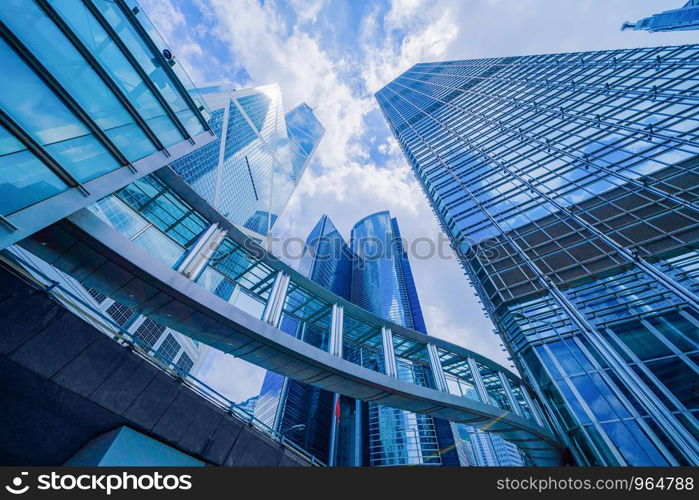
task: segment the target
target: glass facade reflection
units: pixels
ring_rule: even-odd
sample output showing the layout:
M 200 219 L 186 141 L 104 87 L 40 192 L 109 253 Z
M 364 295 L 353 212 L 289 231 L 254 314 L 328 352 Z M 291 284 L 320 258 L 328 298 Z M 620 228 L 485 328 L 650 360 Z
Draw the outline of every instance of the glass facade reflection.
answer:
M 138 167 L 152 171 L 196 148 L 195 136 L 202 145 L 209 139 L 201 136 L 209 127 L 202 115 L 209 110 L 195 105 L 170 65 L 159 62 L 162 57 L 129 6 L 124 1 L 36 0 L 7 0 L 0 5 L 0 58 L 3 70 L 12 78 L 3 78 L 0 84 L 0 213 L 3 245 L 16 241 L 12 231 L 29 234 L 43 223 L 53 222 L 89 204 L 93 182 L 108 176 L 124 185 L 125 170 L 140 176 Z M 81 192 L 86 198 L 82 205 L 67 193 L 73 189 Z M 50 202 L 60 195 L 67 203 Z
M 698 464 L 699 315 L 696 244 L 698 240 L 699 214 L 696 207 L 699 152 L 697 93 L 699 45 L 417 64 L 380 90 L 376 96 L 385 117 L 445 231 L 459 252 L 460 260 L 518 368 L 543 401 L 556 428 L 580 465 L 657 465 Z
M 202 87 L 202 94 L 213 111 L 209 120 L 210 126 L 218 138 L 208 145 L 175 162 L 171 166 L 206 200 L 233 223 L 262 235 L 269 232 L 286 205 L 324 134 L 324 129 L 309 107 L 303 103 L 284 115 L 281 91 L 278 85 L 270 85 L 251 89 L 233 90 L 224 84 Z
M 403 247 L 397 221 L 389 212 L 379 212 L 363 218 L 352 229 L 350 247 L 356 257 L 352 266 L 352 301 L 371 312 L 395 323 L 427 334 L 408 259 Z M 367 407 L 369 465 L 375 466 L 420 464 L 424 465 L 433 464 L 458 465 L 454 452 L 439 453 L 454 447 L 448 422 L 430 417 L 369 403 Z M 414 350 L 406 347 L 407 342 L 394 337 L 398 379 L 433 388 L 426 351 L 421 359 L 406 355 Z M 442 427 L 446 432 L 437 432 Z
M 635 30 L 643 30 L 653 32 L 682 31 L 687 30 L 695 30 L 699 29 L 699 0 L 688 0 L 686 4 L 681 8 L 665 11 L 640 20 L 635 23 L 627 22 L 622 25 L 622 30 L 632 29 Z

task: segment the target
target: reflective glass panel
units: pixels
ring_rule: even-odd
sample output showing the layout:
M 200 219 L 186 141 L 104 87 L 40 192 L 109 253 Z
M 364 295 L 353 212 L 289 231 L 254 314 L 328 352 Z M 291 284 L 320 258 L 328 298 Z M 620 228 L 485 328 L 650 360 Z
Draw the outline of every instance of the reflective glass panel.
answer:
M 90 51 L 145 120 L 164 146 L 172 145 L 183 140 L 182 136 L 168 117 L 164 109 L 127 59 L 80 0 L 51 0 L 52 5 L 60 14 Z M 118 9 L 111 1 L 113 9 Z
M 0 17 L 33 54 L 51 73 L 124 154 L 132 162 L 155 152 L 155 148 L 102 80 L 59 29 L 35 3 L 21 0 L 8 0 L 0 5 Z
M 5 129 L 0 125 L 0 214 L 6 216 L 26 207 L 60 193 L 68 188 L 52 171 L 30 152 Z
M 116 161 L 62 102 L 4 41 L 0 40 L 0 64 L 5 72 L 13 77 L 0 79 L 0 106 L 28 133 L 40 144 L 69 172 L 80 182 L 85 182 L 120 167 Z

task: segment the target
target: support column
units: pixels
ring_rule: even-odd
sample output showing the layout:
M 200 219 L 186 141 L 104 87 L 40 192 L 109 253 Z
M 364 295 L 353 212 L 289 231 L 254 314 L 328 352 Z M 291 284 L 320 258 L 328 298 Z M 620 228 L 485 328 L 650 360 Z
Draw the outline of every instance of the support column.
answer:
M 382 327 L 382 342 L 384 358 L 385 372 L 386 375 L 397 378 L 397 368 L 392 335 L 390 328 Z
M 437 390 L 444 392 L 449 392 L 446 379 L 436 346 L 428 342 L 427 347 L 431 369 Z
M 354 443 L 354 466 L 359 467 L 363 465 L 362 462 L 363 457 L 362 452 L 362 402 L 359 400 L 355 400 Z
M 333 355 L 341 358 L 343 355 L 343 307 L 333 303 L 331 322 L 329 344 L 328 351 Z
M 486 404 L 491 404 L 487 392 L 476 363 L 474 359 L 468 356 L 468 364 L 472 374 L 476 387 L 477 391 L 482 402 Z
M 272 427 L 275 432 L 281 433 L 281 426 L 284 410 L 286 403 L 287 398 L 289 381 L 289 377 L 284 377 L 280 394 L 279 400 L 275 411 L 275 415 Z
M 288 287 L 291 278 L 280 270 L 276 277 L 262 316 L 262 321 L 263 321 L 275 327 L 279 325 Z
M 524 416 L 522 410 L 519 405 L 515 398 L 510 385 L 509 381 L 505 375 L 502 371 L 498 371 L 498 376 L 504 391 L 505 391 L 506 397 L 513 410 L 517 415 Z
M 218 248 L 228 232 L 221 229 L 218 224 L 214 223 L 205 231 L 191 248 L 176 270 L 190 279 L 195 280 L 203 270 L 211 257 Z
M 529 408 L 530 412 L 539 425 L 545 428 L 549 427 L 548 426 L 544 417 L 539 407 L 535 405 L 528 392 L 525 386 L 521 386 L 521 392 Z
M 332 467 L 337 465 L 337 446 L 340 415 L 340 394 L 335 393 L 333 399 L 333 407 L 331 424 L 330 435 L 329 448 L 328 465 Z
M 537 421 L 543 427 L 547 429 L 551 429 L 551 426 L 546 418 L 543 410 L 541 405 L 538 400 L 532 400 L 529 396 L 525 390 L 526 397 L 528 402 L 531 403 L 532 413 Z
M 337 304 L 333 304 L 332 309 L 328 348 L 329 353 L 340 358 L 343 356 L 343 325 L 344 311 L 343 307 Z M 328 462 L 330 466 L 335 466 L 337 459 L 337 450 L 338 432 L 340 416 L 340 394 L 335 393 L 333 397 L 333 407 L 331 425 L 329 453 Z

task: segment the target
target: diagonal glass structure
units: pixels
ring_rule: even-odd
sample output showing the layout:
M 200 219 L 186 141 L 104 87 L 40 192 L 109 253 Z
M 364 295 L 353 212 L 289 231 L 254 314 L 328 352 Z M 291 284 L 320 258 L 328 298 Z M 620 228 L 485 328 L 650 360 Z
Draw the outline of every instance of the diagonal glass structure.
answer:
M 210 125 L 218 139 L 170 165 L 215 208 L 235 224 L 263 237 L 270 231 L 286 204 L 313 156 L 325 132 L 323 127 L 306 104 L 301 104 L 284 115 L 281 91 L 277 84 L 254 88 L 234 90 L 224 83 L 202 86 L 201 94 L 212 110 Z
M 42 227 L 58 220 L 213 140 L 207 121 L 208 109 L 203 105 L 195 105 L 172 69 L 177 68 L 183 74 L 177 63 L 166 64 L 125 1 L 36 0 L 30 1 L 9 0 L 0 6 L 0 59 L 11 78 L 5 78 L 0 86 L 0 135 L 3 145 L 0 151 L 0 243 L 4 246 L 16 242 Z
M 699 162 L 699 45 L 678 46 L 417 64 L 375 94 L 385 117 L 466 271 L 520 372 L 531 383 L 579 465 L 670 465 L 699 463 L 697 399 L 698 364 L 699 303 L 695 271 L 699 213 L 696 196 Z M 477 365 L 483 384 L 482 395 L 504 409 L 509 402 L 497 394 L 497 379 Z
M 652 32 L 663 32 L 674 31 L 695 30 L 699 29 L 699 0 L 688 0 L 683 7 L 662 12 L 640 20 L 634 23 L 630 22 L 624 22 L 621 28 L 622 31 L 630 29 L 635 30 L 642 30 Z

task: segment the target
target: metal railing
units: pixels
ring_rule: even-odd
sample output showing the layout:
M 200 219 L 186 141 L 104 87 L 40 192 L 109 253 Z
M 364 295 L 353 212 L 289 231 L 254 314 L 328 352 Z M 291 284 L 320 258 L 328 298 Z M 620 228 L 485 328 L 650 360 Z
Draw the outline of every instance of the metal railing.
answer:
M 196 276 L 187 277 L 152 253 L 131 242 L 104 220 L 86 209 L 22 242 L 22 247 L 42 261 L 72 275 L 75 270 L 89 278 L 87 285 L 159 322 L 177 332 L 259 366 L 315 386 L 361 400 L 381 400 L 384 405 L 464 423 L 499 434 L 521 447 L 539 465 L 551 465 L 563 457 L 562 444 L 555 436 L 539 406 L 517 375 L 491 360 L 461 346 L 411 330 L 381 318 L 336 295 L 296 271 L 258 245 L 202 200 L 182 179 L 166 168 L 156 174 L 186 207 L 187 213 L 193 213 L 226 232 L 225 251 L 202 270 L 216 268 L 233 282 L 228 286 L 204 286 Z M 243 287 L 258 299 L 253 312 L 232 288 Z M 122 269 L 127 282 L 113 283 L 114 269 Z M 460 380 L 467 390 L 454 390 L 453 379 Z M 372 356 L 356 356 L 356 344 Z M 96 252 L 104 258 L 96 261 L 88 257 Z M 151 300 L 157 295 L 166 300 Z
M 31 286 L 46 293 L 51 299 L 78 314 L 91 324 L 123 345 L 130 347 L 133 352 L 173 377 L 197 394 L 225 411 L 232 416 L 244 422 L 274 441 L 286 448 L 311 465 L 325 467 L 327 464 L 257 418 L 251 413 L 197 377 L 189 373 L 155 350 L 147 343 L 124 328 L 103 312 L 98 310 L 87 300 L 70 289 L 68 285 L 49 276 L 29 261 L 24 250 L 15 246 L 1 252 L 0 259 L 13 273 L 21 278 Z M 73 279 L 65 276 L 66 281 Z

